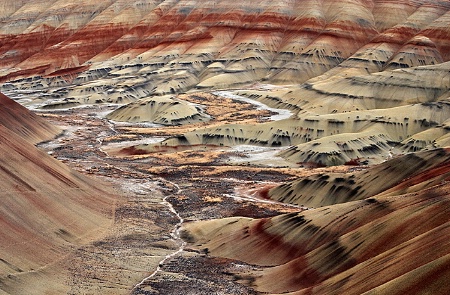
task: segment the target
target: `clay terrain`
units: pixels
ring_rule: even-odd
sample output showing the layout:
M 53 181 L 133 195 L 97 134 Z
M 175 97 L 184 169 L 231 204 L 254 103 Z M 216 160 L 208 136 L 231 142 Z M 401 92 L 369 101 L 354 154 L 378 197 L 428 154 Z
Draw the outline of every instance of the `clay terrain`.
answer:
M 198 1 L 176 0 L 2 0 L 0 10 L 0 294 L 400 294 L 450 294 L 450 1 L 412 0 L 304 0 Z

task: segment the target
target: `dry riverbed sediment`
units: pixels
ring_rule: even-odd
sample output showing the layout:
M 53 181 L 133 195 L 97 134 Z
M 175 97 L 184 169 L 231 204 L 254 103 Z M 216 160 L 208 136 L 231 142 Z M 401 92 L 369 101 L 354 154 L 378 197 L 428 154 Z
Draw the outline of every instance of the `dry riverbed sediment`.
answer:
M 104 237 L 75 251 L 62 265 L 70 271 L 66 282 L 70 287 L 70 294 L 130 294 L 257 294 L 251 288 L 239 283 L 239 275 L 258 267 L 233 260 L 211 257 L 206 253 L 200 253 L 186 248 L 179 231 L 183 222 L 238 216 L 259 218 L 273 216 L 283 213 L 300 211 L 304 208 L 263 200 L 258 192 L 281 182 L 311 173 L 311 169 L 298 169 L 290 167 L 275 167 L 266 163 L 258 165 L 236 163 L 237 158 L 251 158 L 251 150 L 221 149 L 187 150 L 122 157 L 115 157 L 108 154 L 108 145 L 125 146 L 138 142 L 154 140 L 154 136 L 169 136 L 175 132 L 174 128 L 160 129 L 157 134 L 149 134 L 148 128 L 116 124 L 97 115 L 112 110 L 113 106 L 88 106 L 83 108 L 39 113 L 54 124 L 63 128 L 65 132 L 52 141 L 41 144 L 40 148 L 45 150 L 74 169 L 109 182 L 122 197 L 116 205 L 114 223 Z M 254 114 L 252 109 L 249 120 Z

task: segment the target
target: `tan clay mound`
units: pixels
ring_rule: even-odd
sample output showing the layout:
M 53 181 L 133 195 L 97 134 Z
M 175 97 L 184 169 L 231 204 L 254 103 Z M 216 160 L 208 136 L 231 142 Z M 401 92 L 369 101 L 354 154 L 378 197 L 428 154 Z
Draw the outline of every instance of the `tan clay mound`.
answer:
M 380 109 L 323 115 L 319 116 L 309 115 L 301 116 L 301 123 L 304 143 L 298 144 L 280 153 L 281 156 L 292 162 L 299 163 L 314 163 L 327 166 L 334 165 L 340 165 L 357 161 L 372 164 L 379 163 L 390 158 L 393 154 L 447 146 L 446 138 L 450 130 L 446 125 L 450 112 L 450 104 L 446 101 L 417 104 L 386 109 Z
M 91 239 L 93 234 L 98 234 L 112 223 L 114 196 L 105 187 L 74 172 L 60 162 L 38 149 L 32 144 L 39 140 L 48 139 L 57 130 L 40 118 L 30 113 L 7 98 L 2 96 L 2 115 L 0 119 L 0 154 L 4 156 L 0 160 L 0 196 L 0 235 L 2 239 L 0 246 L 0 286 L 2 291 L 13 294 L 21 288 L 17 284 L 17 275 L 22 279 L 28 277 L 32 280 L 38 278 L 41 271 L 46 271 L 46 267 L 60 260 L 76 247 Z
M 450 130 L 446 124 L 450 115 L 450 105 L 446 99 L 442 101 L 410 105 L 387 109 L 379 109 L 322 115 L 298 114 L 296 119 L 291 119 L 255 124 L 229 124 L 206 128 L 198 128 L 181 136 L 171 137 L 157 144 L 133 146 L 143 154 L 170 148 L 201 146 L 231 146 L 244 144 L 274 147 L 290 147 L 280 152 L 280 156 L 291 162 L 299 164 L 322 166 L 342 165 L 347 163 L 362 164 L 375 164 L 380 163 L 390 158 L 395 154 L 447 146 L 447 136 Z
M 449 71 L 450 63 L 446 62 L 436 65 L 429 65 L 404 69 L 390 70 L 374 73 L 359 73 L 354 70 L 346 69 L 343 74 L 338 72 L 329 78 L 330 73 L 320 76 L 305 83 L 281 97 L 282 102 L 319 114 L 326 114 L 338 112 L 347 112 L 363 110 L 391 108 L 404 105 L 435 101 L 443 97 L 448 97 L 450 76 Z
M 417 292 L 437 294 L 447 294 L 450 290 L 450 286 L 444 282 L 450 277 L 450 249 L 447 237 L 450 233 L 449 196 L 450 185 L 443 184 L 411 194 L 386 197 L 379 197 L 356 201 L 259 220 L 238 218 L 198 222 L 185 225 L 185 236 L 192 247 L 210 255 L 231 258 L 262 266 L 262 271 L 236 274 L 237 279 L 254 287 L 259 291 L 274 294 L 340 294 L 359 294 L 371 291 L 393 290 L 394 294 L 403 294 L 412 288 Z
M 290 182 L 273 188 L 269 191 L 270 198 L 278 201 L 310 207 L 319 207 L 365 199 L 376 195 L 397 194 L 418 191 L 440 183 L 450 177 L 450 154 L 448 149 L 436 149 L 434 150 L 408 154 L 404 156 L 394 158 L 383 163 L 364 170 L 343 174 L 332 173 L 326 174 L 317 174 Z
M 165 125 L 175 125 L 190 124 L 209 120 L 209 116 L 203 113 L 200 108 L 181 100 L 173 98 L 170 96 L 164 96 L 162 97 L 154 97 L 146 99 L 142 99 L 137 102 L 123 106 L 107 115 L 108 119 L 116 121 L 135 122 L 150 122 Z
M 442 147 L 448 144 L 446 128 L 425 132 L 448 119 L 441 116 L 436 120 L 428 118 L 431 113 L 416 105 L 448 101 L 450 85 L 450 1 L 348 1 L 344 3 L 332 0 L 316 1 L 265 1 L 234 3 L 227 1 L 140 1 L 101 0 L 96 4 L 72 0 L 29 2 L 7 0 L 2 4 L 0 34 L 0 52 L 2 89 L 31 105 L 38 103 L 47 109 L 68 108 L 88 104 L 132 104 L 114 112 L 114 120 L 137 122 L 156 122 L 162 124 L 182 124 L 203 121 L 205 116 L 188 106 L 182 111 L 171 111 L 160 116 L 142 105 L 148 103 L 148 97 L 215 89 L 244 88 L 239 93 L 277 107 L 289 108 L 298 114 L 298 121 L 286 121 L 255 126 L 225 126 L 201 129 L 164 142 L 169 147 L 184 145 L 226 145 L 251 144 L 269 146 L 295 146 L 282 155 L 293 163 L 312 163 L 316 165 L 339 165 L 357 158 L 374 163 L 385 160 L 394 145 L 401 151 L 412 151 L 435 146 Z M 256 82 L 283 85 L 281 90 L 246 91 Z M 403 118 L 389 119 L 384 117 L 389 108 L 400 108 L 394 112 L 408 112 Z M 152 151 L 156 148 L 142 146 L 135 149 Z

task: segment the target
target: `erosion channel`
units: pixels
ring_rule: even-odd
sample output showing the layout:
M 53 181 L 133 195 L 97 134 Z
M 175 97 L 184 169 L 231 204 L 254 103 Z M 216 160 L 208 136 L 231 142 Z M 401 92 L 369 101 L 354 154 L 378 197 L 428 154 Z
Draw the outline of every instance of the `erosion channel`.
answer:
M 241 284 L 236 279 L 235 273 L 258 268 L 239 261 L 212 257 L 206 253 L 190 250 L 180 235 L 180 228 L 184 222 L 238 216 L 261 218 L 288 212 L 297 212 L 305 209 L 258 198 L 257 192 L 278 183 L 311 173 L 310 169 L 285 166 L 281 167 L 269 162 L 263 163 L 251 161 L 262 154 L 264 159 L 275 150 L 246 146 L 230 148 L 205 148 L 174 150 L 127 156 L 111 156 L 107 151 L 112 148 L 132 146 L 138 143 L 156 142 L 198 126 L 150 126 L 146 124 L 128 124 L 113 122 L 103 118 L 103 114 L 112 111 L 116 106 L 97 105 L 38 113 L 66 131 L 57 138 L 39 146 L 77 171 L 103 179 L 115 187 L 124 198 L 116 204 L 114 224 L 106 237 L 79 250 L 71 265 L 72 278 L 69 283 L 73 294 L 96 293 L 112 289 L 137 294 L 257 294 L 252 289 Z M 260 118 L 268 115 L 268 110 L 239 100 L 232 101 L 241 106 L 241 116 L 234 120 L 256 121 Z

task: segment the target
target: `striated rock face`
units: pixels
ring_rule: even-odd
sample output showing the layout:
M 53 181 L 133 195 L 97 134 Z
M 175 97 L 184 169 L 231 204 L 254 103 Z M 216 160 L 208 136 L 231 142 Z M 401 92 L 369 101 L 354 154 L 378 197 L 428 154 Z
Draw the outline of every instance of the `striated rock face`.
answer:
M 107 119 L 134 123 L 149 122 L 167 125 L 187 125 L 167 133 L 170 137 L 157 144 L 147 144 L 145 135 L 134 146 L 112 145 L 107 163 L 120 163 L 115 157 L 126 156 L 129 164 L 138 155 L 155 152 L 166 158 L 170 151 L 209 148 L 252 145 L 284 149 L 278 154 L 295 167 L 380 164 L 367 169 L 344 174 L 324 173 L 297 179 L 269 189 L 268 195 L 272 200 L 307 206 L 311 209 L 264 219 L 236 218 L 194 222 L 184 225 L 184 236 L 194 250 L 215 256 L 241 260 L 262 268 L 235 275 L 235 279 L 265 294 L 449 294 L 450 266 L 450 177 L 450 0 L 345 0 L 253 0 L 249 1 L 151 0 L 1 0 L 0 10 L 0 90 L 27 107 L 51 110 L 97 104 L 115 105 L 117 109 L 107 115 Z M 100 185 L 84 178 L 35 148 L 34 144 L 56 135 L 59 131 L 0 94 L 0 153 L 7 156 L 0 159 L 1 198 L 0 207 L 0 290 L 13 294 L 20 290 L 20 282 L 38 282 L 55 275 L 46 273 L 46 266 L 62 258 L 68 251 L 89 240 L 90 234 L 107 226 L 111 221 L 112 196 Z M 256 112 L 258 108 L 221 95 L 216 89 L 232 89 L 231 93 L 292 112 L 292 116 L 273 121 L 269 109 Z M 158 208 L 151 215 L 140 205 L 123 212 L 140 230 L 146 228 L 135 221 L 143 217 L 167 239 L 151 216 L 169 223 Z M 131 281 L 128 269 L 132 275 L 154 256 L 142 251 L 140 256 L 125 247 L 119 249 L 134 259 L 117 267 Z M 183 205 L 196 193 L 190 192 L 173 200 Z M 53 292 L 65 293 L 64 279 L 59 278 Z M 177 178 L 176 168 L 160 174 Z M 116 256 L 116 249 L 106 243 L 104 250 Z M 114 278 L 111 286 L 124 288 L 123 282 Z M 100 263 L 97 270 L 109 272 L 109 268 Z M 101 281 L 88 268 L 92 281 Z M 210 158 L 205 158 L 198 169 L 203 169 Z M 159 132 L 138 130 L 144 134 L 155 134 Z M 160 243 L 168 252 L 172 246 Z M 96 256 L 91 262 L 96 263 L 103 259 Z M 218 199 L 209 192 L 208 200 Z M 127 239 L 133 236 L 119 230 Z M 186 165 L 178 158 L 177 165 Z
M 100 185 L 72 171 L 63 164 L 36 148 L 33 144 L 51 138 L 60 131 L 32 113 L 3 95 L 0 95 L 1 112 L 0 121 L 0 176 L 1 180 L 0 187 L 0 234 L 1 238 L 0 249 L 0 290 L 13 294 L 21 288 L 17 286 L 18 278 L 28 277 L 30 282 L 38 280 L 45 270 L 45 266 L 54 263 L 64 257 L 76 246 L 83 244 L 111 223 L 114 196 Z M 53 285 L 56 290 L 64 287 Z
M 295 182 L 297 187 L 292 186 L 293 196 L 297 193 L 298 198 L 282 198 L 287 202 L 304 202 L 311 205 L 331 205 L 296 213 L 291 213 L 263 219 L 239 218 L 239 217 L 185 224 L 184 235 L 194 249 L 207 252 L 211 255 L 236 259 L 261 266 L 262 270 L 236 274 L 236 278 L 262 292 L 273 294 L 343 294 L 382 293 L 403 294 L 407 292 L 445 294 L 450 291 L 447 281 L 450 275 L 450 248 L 446 237 L 449 233 L 450 217 L 448 208 L 450 200 L 448 179 L 450 175 L 449 156 L 450 150 L 446 149 L 406 156 L 352 175 L 322 174 Z M 273 194 L 285 194 L 288 185 L 273 190 Z
M 263 1 L 236 3 L 225 1 L 141 1 L 101 0 L 94 4 L 84 1 L 57 1 L 43 0 L 31 2 L 5 0 L 2 6 L 0 37 L 2 41 L 1 58 L 3 81 L 31 75 L 74 78 L 83 72 L 84 79 L 91 80 L 101 78 L 93 72 L 101 71 L 106 79 L 115 78 L 119 81 L 133 73 L 145 74 L 145 84 L 163 84 L 153 92 L 183 91 L 193 87 L 221 87 L 246 83 L 263 79 L 278 83 L 300 83 L 338 67 L 345 71 L 349 67 L 371 72 L 438 63 L 449 60 L 450 52 L 448 41 L 448 11 L 450 7 L 448 1 L 403 1 L 397 4 L 386 1 L 347 1 L 344 5 L 336 1 Z M 177 83 L 162 80 L 164 75 L 181 73 Z
M 182 145 L 210 144 L 217 145 L 254 144 L 270 146 L 294 146 L 282 156 L 295 163 L 313 163 L 317 165 L 338 165 L 358 158 L 374 163 L 384 160 L 394 146 L 401 151 L 427 148 L 431 142 L 442 148 L 447 141 L 444 116 L 436 125 L 419 128 L 408 126 L 400 119 L 391 120 L 383 125 L 379 122 L 359 128 L 359 120 L 373 120 L 387 109 L 406 106 L 399 112 L 408 111 L 415 120 L 430 120 L 415 104 L 448 101 L 450 85 L 450 1 L 336 1 L 332 0 L 252 1 L 232 4 L 228 1 L 116 0 L 101 0 L 94 4 L 87 1 L 15 1 L 7 0 L 2 3 L 0 18 L 0 81 L 4 82 L 1 89 L 15 98 L 28 97 L 24 103 L 50 109 L 102 103 L 133 104 L 121 110 L 120 120 L 139 121 L 154 121 L 134 102 L 143 99 L 145 104 L 155 96 L 221 88 L 242 88 L 238 93 L 267 103 L 275 107 L 289 108 L 298 113 L 296 121 L 250 127 L 234 126 L 241 134 L 229 134 L 219 130 L 199 129 L 197 134 L 185 134 Z M 282 90 L 249 90 L 254 82 L 284 85 Z M 330 120 L 349 121 L 343 130 L 328 127 Z M 182 121 L 186 123 L 204 120 L 192 113 L 197 118 Z M 175 137 L 164 144 L 180 145 Z M 393 133 L 393 124 L 404 124 Z M 339 147 L 335 142 L 352 147 L 348 149 Z M 436 126 L 441 131 L 424 132 Z M 266 128 L 273 128 L 281 132 L 268 132 Z M 319 126 L 311 124 L 311 115 Z

